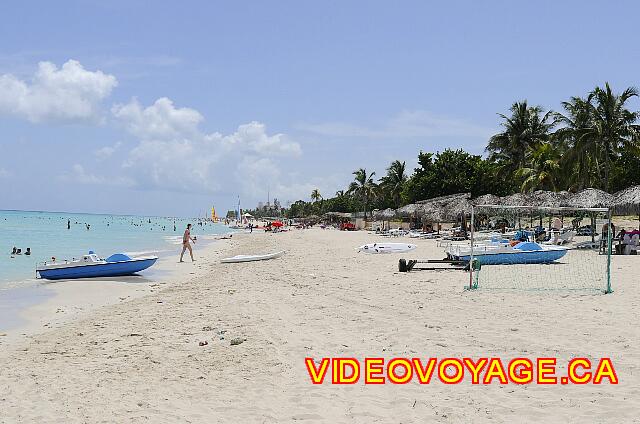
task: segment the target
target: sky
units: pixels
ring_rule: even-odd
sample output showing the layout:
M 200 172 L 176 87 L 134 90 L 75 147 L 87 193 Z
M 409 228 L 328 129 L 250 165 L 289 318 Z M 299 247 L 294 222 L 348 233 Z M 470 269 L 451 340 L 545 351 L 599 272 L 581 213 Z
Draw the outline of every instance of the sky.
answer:
M 315 1 L 189 1 L 114 1 L 4 2 L 0 4 L 0 209 L 13 209 L 183 216 L 201 216 L 213 205 L 221 212 L 235 208 L 239 196 L 243 209 L 276 197 L 284 204 L 308 197 L 316 187 L 325 198 L 346 187 L 361 166 L 382 176 L 392 160 L 406 161 L 409 170 L 415 168 L 419 151 L 441 151 L 446 148 L 459 148 L 482 155 L 489 137 L 500 130 L 499 113 L 506 113 L 513 102 L 526 99 L 533 104 L 560 111 L 561 102 L 609 82 L 616 92 L 640 84 L 640 51 L 634 18 L 640 15 L 640 2 L 541 1 L 533 2 L 479 1 Z

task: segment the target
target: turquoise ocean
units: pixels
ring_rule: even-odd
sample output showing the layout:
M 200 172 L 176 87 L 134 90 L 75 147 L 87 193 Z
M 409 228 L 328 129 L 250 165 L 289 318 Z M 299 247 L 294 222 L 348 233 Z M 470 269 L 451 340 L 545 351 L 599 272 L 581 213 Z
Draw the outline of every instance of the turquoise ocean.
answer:
M 193 225 L 192 236 L 207 236 L 223 234 L 233 231 L 223 224 L 203 220 L 166 217 L 68 213 L 63 212 L 13 211 L 0 211 L 0 330 L 16 324 L 15 314 L 22 308 L 44 300 L 50 293 L 42 288 L 43 281 L 35 278 L 36 264 L 54 257 L 58 259 L 70 259 L 85 254 L 91 249 L 101 257 L 106 257 L 114 253 L 126 253 L 130 255 L 139 255 L 154 254 L 160 256 L 176 255 L 176 260 L 181 250 L 181 240 L 184 229 L 189 222 Z M 13 247 L 20 248 L 24 254 L 18 255 L 11 255 Z M 24 255 L 27 248 L 31 249 L 31 256 Z

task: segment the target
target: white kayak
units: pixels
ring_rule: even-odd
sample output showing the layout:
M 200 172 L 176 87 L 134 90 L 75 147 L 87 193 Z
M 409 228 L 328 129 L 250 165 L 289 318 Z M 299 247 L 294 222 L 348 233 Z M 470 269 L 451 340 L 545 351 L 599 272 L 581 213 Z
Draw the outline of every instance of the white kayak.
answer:
M 403 243 L 370 243 L 359 247 L 358 250 L 360 252 L 377 254 L 380 253 L 399 253 L 408 252 L 414 250 L 417 246 L 413 244 Z
M 266 260 L 278 258 L 284 255 L 285 251 L 281 251 L 273 253 L 260 255 L 237 255 L 233 257 L 221 259 L 221 263 L 235 263 L 257 261 Z

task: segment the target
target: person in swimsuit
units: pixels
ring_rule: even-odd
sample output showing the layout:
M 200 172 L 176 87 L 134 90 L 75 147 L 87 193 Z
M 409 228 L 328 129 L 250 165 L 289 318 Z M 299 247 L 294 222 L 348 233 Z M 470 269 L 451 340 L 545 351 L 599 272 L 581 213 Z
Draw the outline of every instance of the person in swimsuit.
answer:
M 186 250 L 188 249 L 190 254 L 191 260 L 194 261 L 196 260 L 193 257 L 192 247 L 190 243 L 191 241 L 196 242 L 195 238 L 192 238 L 190 234 L 191 226 L 193 225 L 189 224 L 188 224 L 183 236 L 183 247 L 182 252 L 180 258 L 180 262 L 183 262 L 183 256 Z

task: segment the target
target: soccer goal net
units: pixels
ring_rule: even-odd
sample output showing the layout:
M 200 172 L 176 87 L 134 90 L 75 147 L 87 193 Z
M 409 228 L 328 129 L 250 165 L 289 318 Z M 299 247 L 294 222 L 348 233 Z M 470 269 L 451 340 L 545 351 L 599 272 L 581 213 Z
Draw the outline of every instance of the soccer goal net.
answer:
M 472 208 L 471 242 L 450 247 L 451 254 L 465 260 L 470 260 L 473 265 L 469 271 L 469 289 L 565 290 L 595 290 L 606 293 L 611 292 L 610 266 L 612 245 L 612 239 L 615 235 L 615 228 L 612 224 L 609 210 L 605 208 L 586 208 L 480 205 Z

